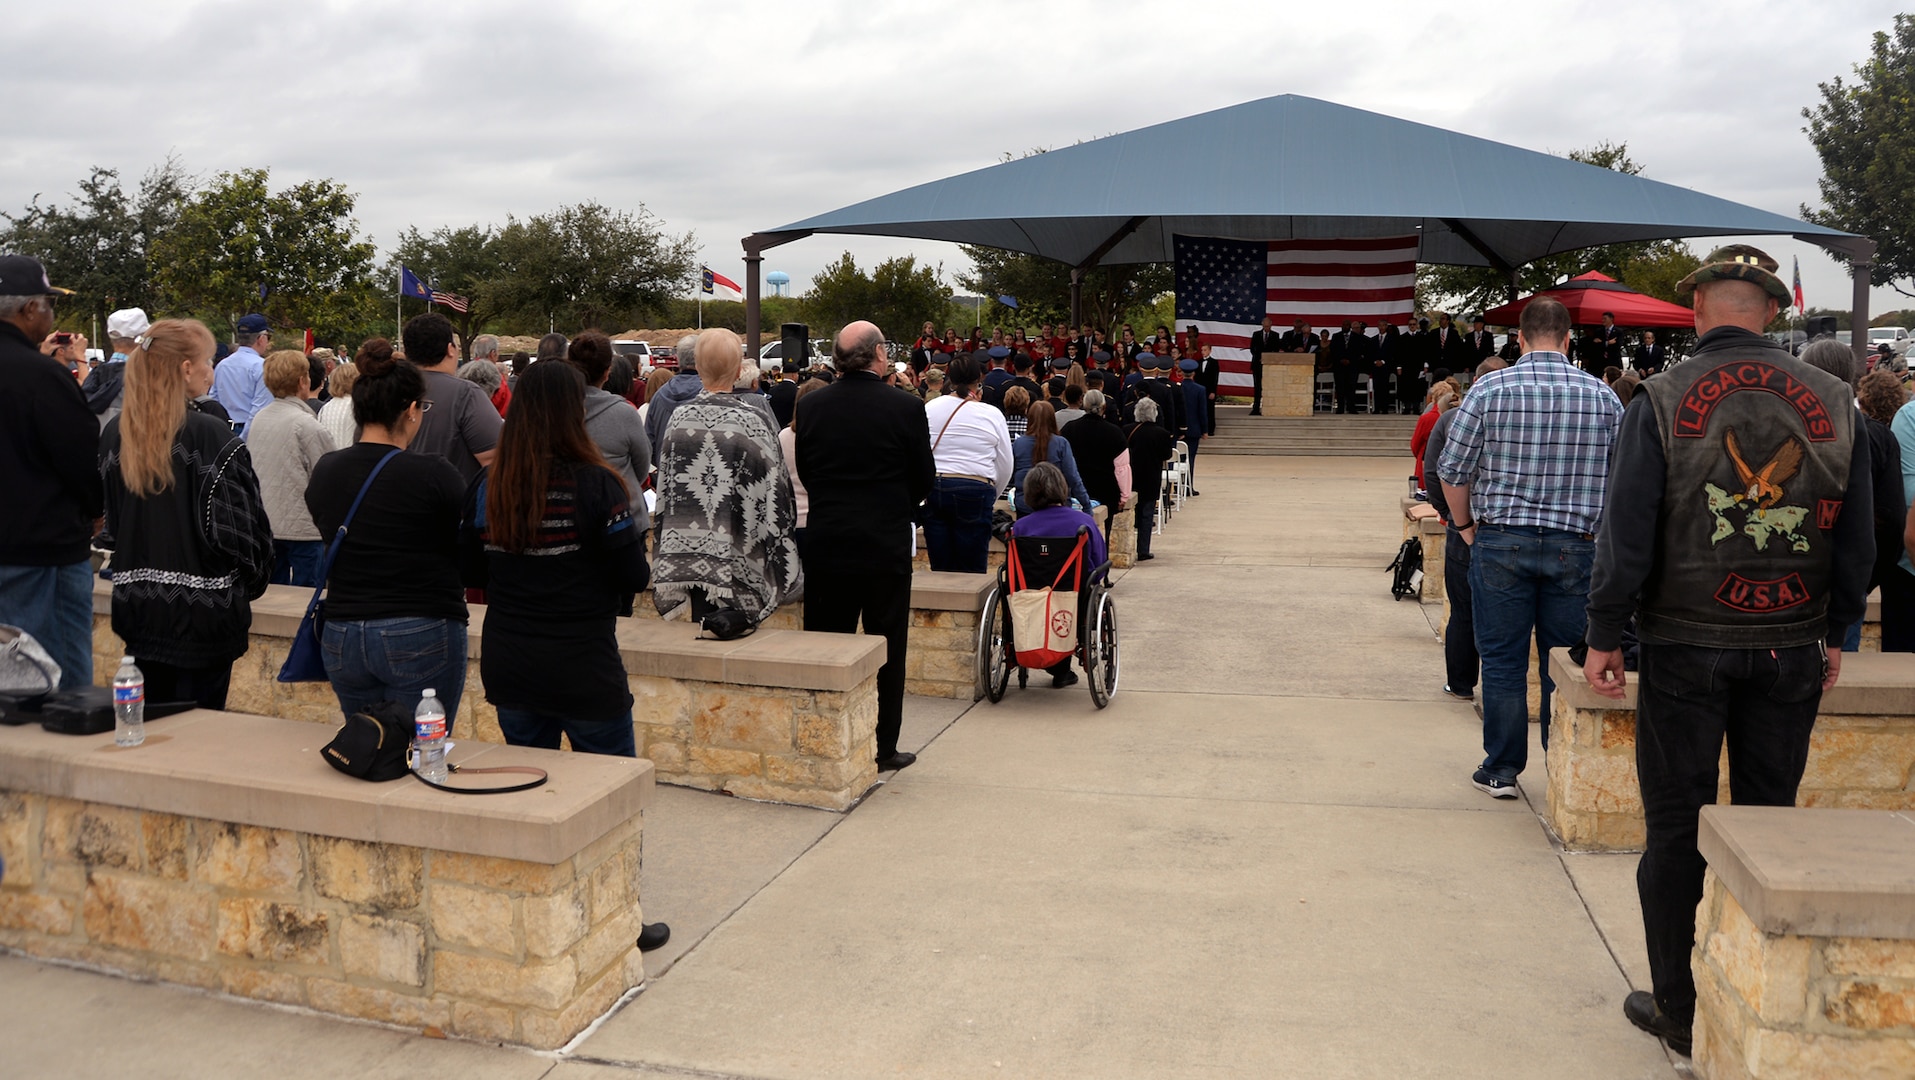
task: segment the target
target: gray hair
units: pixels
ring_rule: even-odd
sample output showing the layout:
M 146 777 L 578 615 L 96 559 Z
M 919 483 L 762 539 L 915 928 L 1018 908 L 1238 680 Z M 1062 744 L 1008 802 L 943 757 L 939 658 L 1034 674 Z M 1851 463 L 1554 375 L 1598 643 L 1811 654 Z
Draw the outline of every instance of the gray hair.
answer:
M 692 334 L 681 337 L 677 343 L 675 349 L 678 367 L 681 372 L 695 371 L 696 363 L 696 345 L 698 335 Z
M 234 347 L 249 347 L 255 344 L 261 336 L 270 337 L 270 331 L 262 331 L 254 333 L 236 332 L 234 336 Z
M 41 296 L 19 296 L 8 295 L 0 297 L 0 319 L 6 319 L 10 320 L 21 315 L 31 308 L 35 304 L 45 298 Z
M 1060 468 L 1048 461 L 1042 461 L 1033 466 L 1026 475 L 1021 491 L 1025 503 L 1033 510 L 1040 510 L 1065 504 L 1069 497 L 1069 487 Z
M 756 390 L 762 377 L 762 371 L 756 362 L 746 361 L 741 364 L 739 372 L 734 384 L 736 389 L 745 390 Z
M 1137 421 L 1142 422 L 1156 422 L 1159 418 L 1159 408 L 1154 400 L 1146 397 L 1138 399 L 1134 408 L 1134 414 Z
M 499 352 L 500 344 L 497 335 L 485 334 L 474 338 L 471 347 L 471 355 L 473 360 L 489 359 L 496 358 Z
M 460 366 L 457 370 L 458 377 L 477 385 L 489 393 L 495 393 L 502 383 L 502 376 L 497 365 L 491 361 L 475 359 Z
M 1802 361 L 1845 381 L 1852 389 L 1856 386 L 1860 377 L 1859 365 L 1850 348 L 1831 336 L 1822 336 L 1808 343 L 1799 355 Z
M 1082 409 L 1088 413 L 1101 415 L 1105 409 L 1106 401 L 1105 395 L 1100 390 L 1087 390 L 1082 401 Z

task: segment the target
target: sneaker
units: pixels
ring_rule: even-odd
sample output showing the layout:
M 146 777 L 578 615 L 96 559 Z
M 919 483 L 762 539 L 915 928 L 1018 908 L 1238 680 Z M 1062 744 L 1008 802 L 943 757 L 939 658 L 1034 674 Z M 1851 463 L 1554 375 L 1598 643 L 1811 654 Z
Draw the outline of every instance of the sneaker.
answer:
M 1067 670 L 1052 676 L 1052 687 L 1060 689 L 1075 685 L 1080 681 L 1079 676 L 1073 671 Z
M 1459 691 L 1454 689 L 1446 683 L 1441 690 L 1444 694 L 1466 702 L 1470 702 L 1474 701 L 1474 696 L 1473 691 Z
M 1690 1056 L 1692 1051 L 1692 1023 L 1681 1023 L 1662 1011 L 1648 991 L 1634 991 L 1627 995 L 1623 1010 L 1627 1019 L 1640 1029 L 1665 1041 L 1671 1049 L 1684 1056 Z
M 1518 795 L 1518 788 L 1515 782 L 1490 773 L 1483 769 L 1479 769 L 1472 775 L 1472 786 L 1498 799 L 1515 799 Z

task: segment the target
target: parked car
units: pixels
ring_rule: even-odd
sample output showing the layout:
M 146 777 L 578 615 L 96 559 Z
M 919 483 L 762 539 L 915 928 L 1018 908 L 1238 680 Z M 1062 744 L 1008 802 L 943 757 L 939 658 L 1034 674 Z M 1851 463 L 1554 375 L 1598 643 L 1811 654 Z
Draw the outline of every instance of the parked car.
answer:
M 762 346 L 759 359 L 761 368 L 766 367 L 766 361 L 783 361 L 783 341 L 775 339 Z M 820 360 L 828 360 L 831 352 L 831 340 L 823 338 L 816 338 L 809 341 L 811 355 L 809 359 L 814 362 Z
M 627 358 L 641 377 L 649 368 L 658 367 L 676 370 L 678 360 L 674 350 L 661 348 L 655 351 L 648 342 L 629 339 L 619 339 L 612 342 L 614 355 Z
M 1907 328 L 1896 326 L 1886 326 L 1884 327 L 1871 327 L 1868 332 L 1868 345 L 1873 349 L 1884 343 L 1888 344 L 1896 354 L 1906 356 L 1910 345 L 1910 336 Z

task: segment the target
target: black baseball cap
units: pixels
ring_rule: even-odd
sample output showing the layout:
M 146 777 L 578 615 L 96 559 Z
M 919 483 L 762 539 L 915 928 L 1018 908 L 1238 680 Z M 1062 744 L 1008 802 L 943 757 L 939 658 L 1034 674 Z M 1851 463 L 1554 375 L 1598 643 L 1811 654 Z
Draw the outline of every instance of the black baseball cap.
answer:
M 35 296 L 48 295 L 67 296 L 74 295 L 74 291 L 51 285 L 41 261 L 28 256 L 16 255 L 0 255 L 0 295 L 13 296 Z

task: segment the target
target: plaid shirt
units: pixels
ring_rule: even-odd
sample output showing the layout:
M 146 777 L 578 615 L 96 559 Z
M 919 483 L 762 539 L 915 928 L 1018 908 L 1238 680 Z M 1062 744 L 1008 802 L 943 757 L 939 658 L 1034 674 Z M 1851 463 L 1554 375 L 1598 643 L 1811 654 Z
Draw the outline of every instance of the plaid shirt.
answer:
M 1530 526 L 1593 535 L 1601 515 L 1612 451 L 1622 410 L 1618 397 L 1599 379 L 1577 368 L 1560 352 L 1530 352 L 1510 368 L 1488 374 L 1471 386 L 1456 414 L 1437 470 L 1442 481 L 1471 488 L 1471 520 L 1505 526 Z

